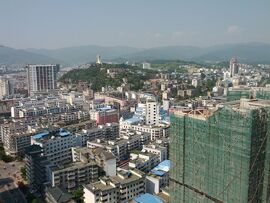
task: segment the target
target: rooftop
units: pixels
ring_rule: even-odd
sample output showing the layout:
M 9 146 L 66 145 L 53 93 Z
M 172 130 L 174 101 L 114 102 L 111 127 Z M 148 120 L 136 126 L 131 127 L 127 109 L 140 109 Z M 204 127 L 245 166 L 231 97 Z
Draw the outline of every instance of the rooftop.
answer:
M 70 135 L 72 134 L 68 131 L 62 128 L 55 130 L 54 129 L 50 130 L 46 130 L 37 134 L 33 135 L 32 137 L 37 140 L 48 140 L 53 138 L 54 137 L 65 137 Z
M 68 203 L 66 202 L 72 203 L 76 201 L 72 200 L 72 195 L 68 193 L 63 191 L 58 187 L 50 187 L 52 188 L 48 188 L 46 192 L 50 194 L 54 199 L 56 201 L 59 203 Z
M 171 165 L 171 161 L 169 160 L 165 160 L 163 161 L 150 171 L 154 174 L 158 176 L 163 176 L 164 174 L 169 172 Z
M 93 161 L 91 161 L 87 163 L 81 162 L 75 162 L 63 165 L 53 166 L 50 167 L 52 171 L 56 172 L 60 172 L 73 170 L 80 168 L 83 168 L 88 166 L 90 166 L 88 165 L 93 166 L 97 164 Z
M 132 202 L 137 203 L 164 203 L 159 197 L 148 193 L 144 193 L 146 194 L 143 194 L 135 198 L 134 199 Z
M 215 107 L 206 109 L 207 108 L 189 109 L 178 109 L 173 111 L 175 115 L 185 116 L 193 117 L 197 119 L 204 119 L 204 120 L 211 116 L 217 111 L 225 107 L 225 108 L 229 108 L 233 110 L 233 111 L 246 112 L 256 109 L 267 107 L 269 108 L 270 106 L 270 100 L 250 99 L 241 98 L 240 100 L 232 101 L 219 104 Z

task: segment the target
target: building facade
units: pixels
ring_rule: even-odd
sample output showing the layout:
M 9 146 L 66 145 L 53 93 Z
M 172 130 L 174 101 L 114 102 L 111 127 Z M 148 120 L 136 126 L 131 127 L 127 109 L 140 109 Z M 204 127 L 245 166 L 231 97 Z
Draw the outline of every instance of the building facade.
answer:
M 27 72 L 28 92 L 31 96 L 32 95 L 36 93 L 45 93 L 50 92 L 58 88 L 57 87 L 56 81 L 57 83 L 57 74 L 59 70 L 59 65 L 27 65 L 26 68 Z
M 72 153 L 71 148 L 75 146 L 76 146 L 76 137 L 68 131 L 65 130 L 61 128 L 59 129 L 52 129 L 48 131 L 41 132 L 31 137 L 31 144 L 40 145 L 38 146 L 42 147 L 44 156 L 46 156 L 48 160 L 55 164 L 61 163 L 61 164 L 65 163 L 69 163 L 72 159 Z
M 140 195 L 145 193 L 145 174 L 137 170 L 131 170 L 127 171 L 118 171 L 117 176 L 108 177 L 104 177 L 100 179 L 100 181 L 86 185 L 84 187 L 84 199 L 85 203 L 108 203 L 113 202 L 122 203 L 131 201 L 134 198 Z

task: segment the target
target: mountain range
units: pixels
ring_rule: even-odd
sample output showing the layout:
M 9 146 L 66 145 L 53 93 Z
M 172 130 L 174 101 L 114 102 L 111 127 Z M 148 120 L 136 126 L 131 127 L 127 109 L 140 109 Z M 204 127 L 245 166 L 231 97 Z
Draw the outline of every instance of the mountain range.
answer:
M 95 61 L 97 55 L 98 53 L 103 61 L 127 61 L 138 62 L 154 60 L 183 60 L 201 62 L 201 63 L 208 62 L 216 62 L 227 61 L 233 57 L 237 57 L 239 62 L 244 63 L 270 63 L 270 44 L 264 43 L 241 43 L 237 44 L 228 44 L 206 47 L 184 46 L 174 46 L 158 47 L 146 49 L 136 48 L 125 46 L 117 46 L 109 47 L 92 45 L 84 46 L 70 47 L 58 49 L 15 49 L 4 46 L 0 46 L 0 64 L 9 64 L 42 63 L 57 63 L 69 65 L 82 64 Z

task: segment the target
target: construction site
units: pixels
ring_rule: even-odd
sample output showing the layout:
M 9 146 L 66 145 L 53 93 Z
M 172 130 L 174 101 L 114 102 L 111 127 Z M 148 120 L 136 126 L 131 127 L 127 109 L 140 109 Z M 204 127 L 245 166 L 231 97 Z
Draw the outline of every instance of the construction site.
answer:
M 253 99 L 255 98 L 260 99 L 270 100 L 270 88 L 268 87 L 251 87 L 253 88 L 247 87 L 234 87 L 230 89 L 229 89 L 227 93 L 227 100 L 230 101 L 238 100 L 242 98 L 246 98 Z
M 170 175 L 170 202 L 173 203 L 242 203 L 270 203 L 270 179 L 269 175 L 270 153 L 270 101 L 253 99 L 242 99 L 221 104 L 210 109 L 177 110 L 171 114 L 170 149 L 170 157 L 172 164 Z

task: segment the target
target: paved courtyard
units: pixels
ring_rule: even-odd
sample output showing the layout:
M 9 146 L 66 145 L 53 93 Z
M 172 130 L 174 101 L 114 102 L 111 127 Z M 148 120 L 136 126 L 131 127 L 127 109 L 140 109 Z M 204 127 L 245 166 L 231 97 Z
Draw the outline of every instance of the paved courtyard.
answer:
M 17 183 L 22 180 L 21 176 L 20 175 L 20 168 L 24 166 L 24 162 L 15 162 L 5 163 L 1 161 L 0 162 L 0 202 L 7 203 L 26 203 L 25 197 L 19 189 Z

